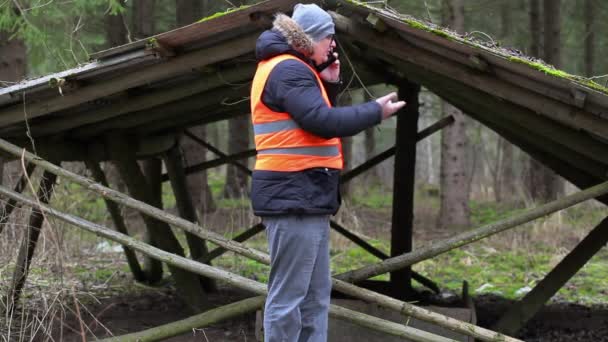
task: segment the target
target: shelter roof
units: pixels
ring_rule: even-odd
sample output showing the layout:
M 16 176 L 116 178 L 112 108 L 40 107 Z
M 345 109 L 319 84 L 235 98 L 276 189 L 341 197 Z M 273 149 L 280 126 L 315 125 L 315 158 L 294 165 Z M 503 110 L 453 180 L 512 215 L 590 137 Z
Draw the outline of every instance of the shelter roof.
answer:
M 248 113 L 249 84 L 255 69 L 254 49 L 257 36 L 270 25 L 274 12 L 289 12 L 298 0 L 272 0 L 233 11 L 146 39 L 95 54 L 92 61 L 79 67 L 0 89 L 0 135 L 22 146 L 31 146 L 31 139 L 61 160 L 79 160 L 91 155 L 100 160 L 105 158 L 103 138 L 116 131 L 127 133 L 152 152 L 172 143 L 174 133 L 186 127 L 210 122 Z M 398 83 L 405 78 L 424 86 L 532 155 L 578 186 L 585 187 L 608 179 L 608 94 L 604 88 L 582 78 L 566 74 L 520 54 L 463 36 L 401 14 L 376 8 L 355 0 L 316 1 L 332 11 L 343 53 L 343 68 L 355 70 L 365 83 Z

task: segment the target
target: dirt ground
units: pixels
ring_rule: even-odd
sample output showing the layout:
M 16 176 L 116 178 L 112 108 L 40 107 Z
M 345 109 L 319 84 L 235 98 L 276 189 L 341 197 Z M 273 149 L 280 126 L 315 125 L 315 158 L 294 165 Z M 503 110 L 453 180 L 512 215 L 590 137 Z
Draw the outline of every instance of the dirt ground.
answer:
M 171 291 L 166 291 L 143 294 L 136 296 L 111 298 L 89 307 L 90 314 L 83 319 L 84 330 L 88 332 L 85 339 L 89 340 L 143 330 L 161 324 L 187 317 L 184 307 Z M 608 341 L 608 307 L 587 307 L 565 303 L 548 305 L 516 336 L 526 341 L 536 342 Z M 173 342 L 198 341 L 211 341 L 215 342 L 228 341 L 255 341 L 255 314 L 250 314 L 205 328 L 196 330 L 167 340 Z M 479 325 L 486 327 L 491 326 L 512 303 L 499 297 L 484 296 L 476 298 L 475 302 Z M 80 322 L 72 316 L 67 318 L 65 322 L 57 322 L 63 326 L 63 336 L 57 329 L 54 337 L 56 341 L 83 341 L 80 331 Z M 217 306 L 246 298 L 249 294 L 231 289 L 223 288 L 217 293 L 210 296 L 211 302 Z

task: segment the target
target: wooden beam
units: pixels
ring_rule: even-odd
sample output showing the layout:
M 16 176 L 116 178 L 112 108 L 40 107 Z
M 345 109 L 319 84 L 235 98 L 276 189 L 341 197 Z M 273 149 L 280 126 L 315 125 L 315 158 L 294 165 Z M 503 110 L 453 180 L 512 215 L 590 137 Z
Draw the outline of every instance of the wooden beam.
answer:
M 243 242 L 256 235 L 265 229 L 265 227 L 262 223 L 258 223 L 232 239 L 232 241 L 237 242 Z M 207 263 L 220 256 L 229 250 L 222 247 L 218 247 L 213 250 L 209 252 L 209 254 L 204 258 L 199 260 L 200 262 Z
M 363 239 L 358 236 L 342 226 L 333 220 L 330 220 L 330 227 L 340 234 L 348 239 L 371 254 L 375 256 L 381 260 L 385 260 L 390 257 L 386 254 L 368 243 Z M 412 279 L 416 281 L 422 285 L 428 288 L 437 294 L 440 294 L 440 289 L 433 281 L 414 271 L 412 271 Z
M 173 58 L 165 62 L 152 65 L 131 73 L 129 73 L 90 85 L 84 86 L 80 89 L 64 96 L 60 96 L 37 103 L 29 103 L 14 105 L 0 111 L 0 126 L 5 126 L 23 121 L 25 113 L 30 120 L 37 117 L 62 110 L 75 107 L 86 102 L 116 93 L 123 90 L 136 87 L 188 73 L 195 68 L 200 68 L 205 66 L 252 52 L 255 47 L 255 42 L 260 33 L 256 33 L 239 37 L 233 40 L 204 49 L 190 52 Z
M 237 83 L 250 79 L 254 71 L 254 65 L 246 65 L 225 70 L 216 70 L 190 82 L 171 87 L 148 91 L 140 95 L 129 97 L 116 104 L 111 105 L 80 114 L 60 117 L 47 123 L 43 126 L 34 126 L 33 131 L 34 136 L 44 136 L 81 127 L 71 135 L 76 138 L 93 136 L 104 130 L 132 127 L 144 122 L 152 121 L 159 117 L 163 117 L 170 111 L 177 113 L 204 107 L 213 104 L 217 104 L 222 98 L 230 96 L 241 96 L 243 91 L 226 87 L 229 83 Z
M 551 120 L 545 119 L 529 109 L 507 101 L 501 101 L 488 95 L 482 91 L 454 80 L 429 71 L 425 71 L 408 62 L 399 61 L 380 50 L 372 50 L 363 58 L 380 58 L 389 63 L 395 63 L 395 67 L 407 73 L 408 77 L 420 82 L 440 96 L 453 103 L 458 102 L 461 108 L 466 107 L 465 113 L 479 120 L 484 116 L 492 120 L 508 120 L 509 125 L 516 127 L 520 130 L 529 130 L 532 126 L 538 133 L 532 131 L 525 137 L 532 139 L 539 134 L 547 139 L 539 140 L 539 147 L 547 153 L 554 154 L 559 153 L 559 157 L 566 162 L 583 165 L 587 169 L 595 173 L 606 174 L 606 166 L 602 166 L 598 162 L 608 165 L 608 146 L 600 143 L 585 132 L 578 129 L 570 129 Z M 551 143 L 560 147 L 552 148 L 547 146 Z M 449 98 L 458 98 L 450 101 Z M 467 98 L 462 98 L 465 93 Z M 517 115 L 517 120 L 512 119 Z M 485 109 L 480 109 L 482 105 Z
M 171 131 L 180 130 L 185 128 L 224 120 L 249 113 L 249 103 L 242 102 L 230 107 L 221 107 L 218 109 L 217 105 L 204 108 L 191 112 L 182 113 L 173 117 L 169 117 L 156 121 L 143 124 L 133 129 L 134 134 L 142 136 L 158 133 L 165 133 Z M 206 112 L 210 114 L 201 114 Z
M 33 256 L 41 231 L 45 217 L 43 213 L 38 206 L 33 206 L 25 232 L 16 262 L 11 287 L 6 297 L 8 301 L 7 306 L 7 312 L 12 313 L 8 316 L 12 316 L 13 311 L 19 300 L 20 295 L 28 275 Z M 49 203 L 52 196 L 57 175 L 46 170 L 42 176 L 37 193 L 38 203 L 45 204 Z
M 183 133 L 188 137 L 209 150 L 218 156 L 222 158 L 226 158 L 230 156 L 213 146 L 207 142 L 201 139 L 188 130 Z M 250 176 L 252 175 L 252 171 L 248 167 L 237 161 L 230 161 L 229 163 L 233 165 L 238 169 Z
M 155 199 L 148 183 L 137 162 L 133 149 L 129 147 L 133 145 L 124 137 L 119 135 L 107 136 L 107 144 L 111 154 L 130 193 L 136 199 L 143 202 L 159 205 L 158 199 Z M 194 312 L 200 312 L 208 308 L 209 303 L 199 281 L 198 276 L 175 267 L 169 266 L 179 294 L 189 309 Z M 184 252 L 179 242 L 173 233 L 170 226 L 165 222 L 158 220 L 147 215 L 141 214 L 151 237 L 151 242 L 163 250 L 180 256 L 184 256 Z
M 165 164 L 175 198 L 180 217 L 194 223 L 199 222 L 192 200 L 192 197 L 188 189 L 186 177 L 182 163 L 183 157 L 178 144 L 176 145 L 164 155 Z M 204 240 L 189 232 L 185 232 L 186 238 L 190 253 L 192 259 L 198 260 L 206 258 L 208 254 L 208 250 Z M 211 292 L 216 291 L 217 287 L 214 281 L 208 278 L 201 278 L 200 281 L 206 291 Z
M 494 326 L 495 330 L 512 335 L 518 331 L 532 318 L 533 318 L 546 302 L 561 288 L 603 247 L 608 243 L 608 218 L 606 218 L 598 225 L 556 266 L 522 299 L 509 308 L 509 309 Z
M 219 158 L 201 163 L 196 165 L 190 166 L 185 168 L 185 172 L 187 175 L 205 170 L 225 164 L 230 162 L 236 160 L 252 157 L 256 155 L 257 151 L 254 149 L 245 151 L 223 158 Z M 162 176 L 162 182 L 169 180 L 167 173 Z
M 152 269 L 142 269 L 133 250 L 128 247 L 123 245 L 123 249 L 127 262 L 135 280 L 139 282 L 145 282 L 149 284 L 154 284 L 161 280 L 162 276 L 162 264 L 156 260 L 147 263 L 148 266 L 152 266 Z M 104 202 L 114 224 L 115 229 L 122 234 L 129 235 L 127 227 L 117 204 L 114 202 L 104 198 Z M 107 187 L 109 186 L 107 179 L 98 162 L 89 159 L 84 162 L 90 171 L 95 181 Z
M 394 155 L 395 151 L 395 147 L 394 146 L 390 148 L 371 158 L 362 164 L 353 169 L 341 176 L 341 183 L 348 182 L 362 173 L 377 165 L 383 161 L 389 158 Z M 416 140 L 418 142 L 440 130 L 454 122 L 453 116 L 449 116 L 441 119 L 437 122 L 419 132 L 418 132 Z
M 391 234 L 391 258 L 412 251 L 412 243 L 413 229 L 416 151 L 417 135 L 419 112 L 419 99 L 420 85 L 403 80 L 398 86 L 398 97 L 406 101 L 407 106 L 397 112 L 397 121 L 395 151 Z M 390 283 L 393 297 L 404 300 L 412 295 L 411 278 L 411 267 L 405 267 L 390 273 Z

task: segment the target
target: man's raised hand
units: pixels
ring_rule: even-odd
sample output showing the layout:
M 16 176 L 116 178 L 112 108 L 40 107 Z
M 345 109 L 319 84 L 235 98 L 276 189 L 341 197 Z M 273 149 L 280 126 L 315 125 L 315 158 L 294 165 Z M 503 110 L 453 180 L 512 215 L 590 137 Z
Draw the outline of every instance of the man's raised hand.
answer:
M 393 92 L 379 98 L 375 100 L 382 108 L 382 118 L 385 119 L 389 117 L 397 111 L 406 105 L 405 101 L 398 101 L 397 93 Z

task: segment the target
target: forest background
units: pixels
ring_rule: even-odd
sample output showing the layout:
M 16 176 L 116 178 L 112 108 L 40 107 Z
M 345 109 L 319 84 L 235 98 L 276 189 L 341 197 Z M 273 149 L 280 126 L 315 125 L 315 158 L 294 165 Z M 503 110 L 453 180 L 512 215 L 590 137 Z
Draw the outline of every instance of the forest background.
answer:
M 574 191 L 575 187 L 543 167 L 510 143 L 424 89 L 421 95 L 420 130 L 447 115 L 454 115 L 456 123 L 418 144 L 416 168 L 415 246 L 420 246 L 468 228 L 491 222 Z M 213 14 L 257 2 L 230 0 L 0 0 L 0 86 L 9 86 L 25 78 L 34 78 L 87 63 L 90 54 L 189 24 Z M 608 49 L 608 23 L 600 19 L 608 13 L 608 3 L 600 0 L 392 0 L 368 2 L 440 25 L 489 45 L 505 48 L 515 53 L 539 58 L 571 74 L 586 76 L 605 86 L 608 82 L 608 59 L 602 58 Z M 493 293 L 510 298 L 522 297 L 608 213 L 604 207 L 596 203 L 585 203 L 510 232 L 416 265 L 414 269 L 434 280 L 446 291 L 459 292 L 463 280 L 468 280 L 475 294 Z M 38 303 L 45 294 L 37 294 L 36 288 L 59 301 L 71 299 L 65 288 L 96 296 L 143 290 L 133 283 L 118 247 L 50 220 L 36 255 L 25 295 Z M 189 181 L 202 224 L 230 237 L 257 222 L 249 207 L 247 178 L 233 167 L 225 167 L 191 177 Z M 366 173 L 362 180 L 344 189 L 344 204 L 338 216 L 338 220 L 388 253 L 389 247 L 393 173 L 392 159 Z M 601 266 L 608 258 L 604 249 L 561 290 L 553 300 L 605 305 L 608 270 Z M 252 142 L 248 116 L 193 129 L 197 135 L 205 137 L 221 150 L 231 154 L 251 148 Z M 112 223 L 101 200 L 68 183 L 58 183 L 53 205 L 97 222 Z M 393 146 L 395 121 L 388 121 L 347 140 L 350 168 Z M 336 273 L 374 262 L 375 258 L 339 236 L 332 236 L 332 267 Z M 11 268 L 22 235 L 18 220 L 0 238 L 0 283 L 10 282 Z M 219 265 L 260 280 L 266 280 L 268 268 L 257 263 L 243 260 L 228 254 L 217 261 Z M 345 80 L 351 86 L 340 97 L 343 104 L 362 102 L 387 91 L 385 85 L 363 85 Z M 183 142 L 187 165 L 215 156 L 210 152 L 203 152 L 191 143 Z M 21 169 L 14 162 L 3 166 L 2 183 L 12 185 Z M 163 190 L 163 207 L 174 211 L 175 202 L 170 188 Z M 143 225 L 133 212 L 125 211 L 136 236 Z M 264 236 L 249 242 L 256 247 L 265 249 Z M 110 177 L 113 186 L 126 191 L 118 176 Z M 84 166 L 73 163 L 68 168 L 84 173 Z M 27 209 L 20 209 L 24 222 L 27 217 Z M 103 167 L 112 175 L 112 164 Z

